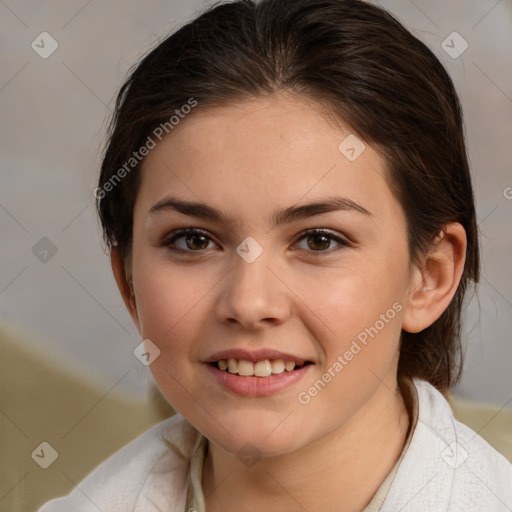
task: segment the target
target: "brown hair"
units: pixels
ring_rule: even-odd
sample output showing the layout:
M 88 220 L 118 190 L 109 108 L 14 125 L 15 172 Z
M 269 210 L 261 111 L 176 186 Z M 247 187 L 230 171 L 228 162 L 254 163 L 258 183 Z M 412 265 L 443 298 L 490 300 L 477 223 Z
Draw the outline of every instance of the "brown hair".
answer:
M 348 124 L 359 137 L 382 152 L 387 165 L 390 186 L 402 206 L 408 221 L 408 238 L 411 262 L 427 252 L 435 238 L 448 222 L 460 222 L 467 233 L 467 252 L 464 272 L 454 299 L 438 320 L 418 334 L 402 333 L 398 378 L 417 377 L 427 380 L 443 392 L 460 377 L 462 358 L 460 339 L 460 321 L 463 298 L 470 279 L 477 283 L 479 276 L 479 252 L 473 193 L 464 139 L 461 108 L 450 77 L 433 53 L 409 32 L 391 15 L 379 7 L 356 0 L 240 0 L 214 6 L 160 43 L 138 64 L 120 90 L 109 132 L 109 139 L 101 169 L 97 205 L 107 245 L 117 247 L 123 257 L 129 256 L 132 240 L 133 207 L 140 179 L 140 164 L 127 169 L 126 164 L 160 124 L 169 123 L 169 119 L 193 99 L 198 109 L 285 91 L 296 93 L 322 104 L 332 116 Z M 124 165 L 123 177 L 113 184 L 115 176 Z

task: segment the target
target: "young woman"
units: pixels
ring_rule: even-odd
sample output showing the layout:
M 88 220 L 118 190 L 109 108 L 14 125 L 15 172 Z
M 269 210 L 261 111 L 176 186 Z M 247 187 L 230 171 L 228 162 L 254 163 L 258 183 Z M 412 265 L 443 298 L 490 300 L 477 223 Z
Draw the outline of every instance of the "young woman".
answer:
M 144 353 L 159 388 L 178 414 L 148 431 L 98 467 L 69 496 L 47 503 L 40 511 L 311 511 L 512 511 L 512 469 L 510 463 L 470 429 L 455 420 L 444 395 L 461 373 L 460 318 L 465 289 L 479 278 L 479 256 L 474 203 L 459 102 L 448 74 L 428 48 L 381 8 L 356 0 L 242 0 L 213 7 L 161 43 L 139 63 L 121 90 L 95 195 L 118 287 L 145 344 Z

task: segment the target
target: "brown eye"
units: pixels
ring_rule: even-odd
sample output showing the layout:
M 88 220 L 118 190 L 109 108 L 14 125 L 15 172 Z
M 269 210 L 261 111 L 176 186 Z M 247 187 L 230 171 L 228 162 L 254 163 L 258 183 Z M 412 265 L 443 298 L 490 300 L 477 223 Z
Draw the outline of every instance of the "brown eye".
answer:
M 350 243 L 333 233 L 324 229 L 311 229 L 302 233 L 296 246 L 298 248 L 308 252 L 327 253 L 331 253 L 338 249 L 345 247 L 350 247 Z
M 209 243 L 209 239 L 205 235 L 199 234 L 194 234 L 185 236 L 185 242 L 188 248 L 192 250 L 197 250 L 206 249 Z
M 315 235 L 308 235 L 307 240 L 308 238 L 308 247 L 315 251 L 328 249 L 331 243 L 331 238 L 323 234 L 317 234 Z
M 215 244 L 211 238 L 204 232 L 196 228 L 187 228 L 173 233 L 162 241 L 161 246 L 164 246 L 179 252 L 201 252 L 212 248 Z

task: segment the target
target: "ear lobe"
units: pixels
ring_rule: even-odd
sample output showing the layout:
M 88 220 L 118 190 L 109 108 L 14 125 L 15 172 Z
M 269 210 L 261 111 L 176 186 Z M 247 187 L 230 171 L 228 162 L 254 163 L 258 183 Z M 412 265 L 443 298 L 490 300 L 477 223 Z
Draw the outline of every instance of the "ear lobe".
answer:
M 402 329 L 411 333 L 420 332 L 434 323 L 442 314 L 449 305 L 457 290 L 463 272 L 466 255 L 467 240 L 465 231 L 460 223 L 450 223 L 444 227 L 433 249 L 425 255 L 420 266 L 415 269 L 413 282 L 414 286 L 410 293 L 403 319 Z
M 141 332 L 137 310 L 133 285 L 131 277 L 131 259 L 129 256 L 125 264 L 119 250 L 114 247 L 110 251 L 111 266 L 118 288 L 125 304 L 139 333 Z

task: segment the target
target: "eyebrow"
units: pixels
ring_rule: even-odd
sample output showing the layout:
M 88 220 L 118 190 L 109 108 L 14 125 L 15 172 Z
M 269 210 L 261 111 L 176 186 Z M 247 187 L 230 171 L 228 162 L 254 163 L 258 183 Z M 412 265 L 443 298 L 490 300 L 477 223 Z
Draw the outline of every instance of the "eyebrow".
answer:
M 351 200 L 343 197 L 336 196 L 298 206 L 294 205 L 284 209 L 273 212 L 270 216 L 270 222 L 274 228 L 279 225 L 322 214 L 337 211 L 349 211 L 358 213 L 368 217 L 373 217 L 373 213 L 362 206 Z M 231 222 L 230 218 L 221 211 L 204 203 L 180 200 L 172 197 L 167 197 L 158 202 L 149 210 L 148 215 L 152 215 L 158 213 L 168 211 L 176 211 L 182 214 L 195 217 L 228 224 Z

